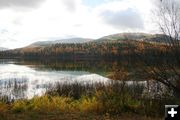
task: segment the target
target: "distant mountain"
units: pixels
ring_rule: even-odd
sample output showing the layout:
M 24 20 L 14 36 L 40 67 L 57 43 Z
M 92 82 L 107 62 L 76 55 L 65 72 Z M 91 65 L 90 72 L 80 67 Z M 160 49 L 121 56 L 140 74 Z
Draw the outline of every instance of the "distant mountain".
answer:
M 84 43 L 92 41 L 95 41 L 93 39 L 83 38 L 68 38 L 70 39 L 65 39 L 50 41 L 39 41 L 32 44 L 26 47 L 43 47 L 55 44 L 63 44 L 78 43 Z
M 106 36 L 99 39 L 100 40 L 104 41 L 105 40 L 121 40 L 132 39 L 133 40 L 145 38 L 146 36 L 150 36 L 150 34 L 142 33 L 118 33 L 120 34 L 115 34 Z
M 147 43 L 145 48 L 148 47 L 148 49 L 155 49 L 153 48 L 157 46 L 156 45 L 161 45 L 165 43 L 166 43 L 168 36 L 160 34 L 155 34 L 135 33 L 119 33 L 121 34 L 117 34 L 106 36 L 96 40 L 91 39 L 77 38 L 66 39 L 51 41 L 44 41 L 36 42 L 26 47 L 16 49 L 3 52 L 0 52 L 0 56 L 2 53 L 8 57 L 31 57 L 29 58 L 37 57 L 52 56 L 62 58 L 68 57 L 70 58 L 74 57 L 78 58 L 85 57 L 90 57 L 95 56 L 93 57 L 103 56 L 107 56 L 118 55 L 122 54 L 122 55 L 127 53 L 127 48 L 129 45 L 137 47 L 141 41 Z M 80 43 L 79 45 L 71 44 L 68 43 Z M 154 43 L 159 43 L 155 45 L 154 47 Z M 52 45 L 56 43 L 56 46 Z M 84 43 L 89 43 L 87 44 L 82 44 Z
M 96 42 L 94 43 L 109 42 L 117 42 L 115 41 L 122 42 L 126 42 L 126 40 L 133 40 L 149 42 L 164 43 L 168 42 L 167 41 L 168 36 L 161 34 L 155 34 L 139 33 L 118 33 L 120 34 L 115 34 L 106 36 L 98 39 L 97 40 L 86 38 L 73 38 L 65 39 L 50 41 L 40 41 L 33 43 L 30 45 L 24 48 L 42 47 L 51 46 L 49 45 L 58 44 L 62 44 L 79 43 Z
M 0 47 L 0 51 L 4 51 L 9 49 L 8 48 Z
M 97 40 L 97 42 L 106 42 L 115 41 L 119 41 L 128 40 L 126 39 L 131 40 L 135 40 L 149 42 L 156 42 L 161 43 L 165 43 L 167 42 L 166 38 L 167 40 L 168 36 L 161 34 L 154 34 L 138 33 L 118 33 L 120 34 L 115 34 L 103 37 Z

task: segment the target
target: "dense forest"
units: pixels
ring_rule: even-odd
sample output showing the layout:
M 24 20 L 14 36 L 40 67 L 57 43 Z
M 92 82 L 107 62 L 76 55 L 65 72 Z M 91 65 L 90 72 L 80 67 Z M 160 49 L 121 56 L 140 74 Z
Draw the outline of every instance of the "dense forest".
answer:
M 129 55 L 133 56 L 142 52 L 147 52 L 145 53 L 149 54 L 149 52 L 157 51 L 162 52 L 167 50 L 165 45 L 158 44 L 139 41 L 129 40 L 116 40 L 118 41 L 102 42 L 94 42 L 74 44 L 55 44 L 43 47 L 27 47 L 19 49 L 3 51 L 0 52 L 0 57 L 3 58 L 41 58 L 46 57 L 51 58 L 70 59 L 96 59 L 100 58 L 111 59 L 123 59 L 122 56 L 129 56 Z

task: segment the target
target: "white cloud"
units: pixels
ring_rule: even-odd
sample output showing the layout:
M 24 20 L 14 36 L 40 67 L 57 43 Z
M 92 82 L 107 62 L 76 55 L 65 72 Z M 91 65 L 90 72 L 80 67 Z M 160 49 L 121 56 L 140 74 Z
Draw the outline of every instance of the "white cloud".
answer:
M 86 37 L 93 38 L 98 38 L 106 35 L 120 32 L 135 31 L 146 32 L 151 31 L 152 27 L 151 22 L 149 19 L 150 11 L 152 7 L 152 3 L 148 0 L 118 0 L 108 1 L 100 4 L 94 8 L 83 4 L 81 0 L 41 0 L 41 5 L 37 4 L 31 3 L 33 8 L 33 4 L 36 6 L 38 5 L 40 6 L 28 11 L 21 11 L 14 9 L 14 10 L 6 8 L 0 10 L 0 42 L 1 40 L 0 46 L 5 47 L 14 48 L 18 47 L 22 47 L 36 41 L 42 40 L 46 40 L 50 38 L 64 38 L 68 36 Z M 30 4 L 26 5 L 19 0 L 19 6 L 22 5 L 27 6 L 31 6 Z M 1 31 L 7 30 L 6 34 Z

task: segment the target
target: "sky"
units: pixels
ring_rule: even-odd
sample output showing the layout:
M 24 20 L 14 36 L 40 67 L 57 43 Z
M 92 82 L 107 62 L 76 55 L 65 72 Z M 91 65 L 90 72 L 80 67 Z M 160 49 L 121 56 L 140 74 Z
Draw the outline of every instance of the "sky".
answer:
M 124 32 L 136 32 L 155 33 L 157 30 L 154 24 L 153 25 L 152 11 L 154 8 L 154 4 L 153 0 L 0 0 L 0 47 L 13 48 L 18 48 L 26 46 L 34 42 L 38 41 L 53 40 L 69 38 L 76 37 L 91 38 L 96 39 L 107 35 Z

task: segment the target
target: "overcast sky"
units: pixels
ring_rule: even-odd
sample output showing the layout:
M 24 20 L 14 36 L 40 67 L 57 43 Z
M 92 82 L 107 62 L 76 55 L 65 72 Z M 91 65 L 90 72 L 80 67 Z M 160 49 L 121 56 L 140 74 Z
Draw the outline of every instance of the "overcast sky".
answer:
M 157 32 L 152 22 L 152 15 L 151 15 L 154 4 L 151 0 L 0 0 L 0 47 L 15 48 L 22 47 L 36 41 L 49 40 L 54 40 L 63 38 L 80 37 L 88 38 L 92 38 L 96 39 L 106 35 L 118 33 L 123 32 L 141 32 L 152 33 Z

